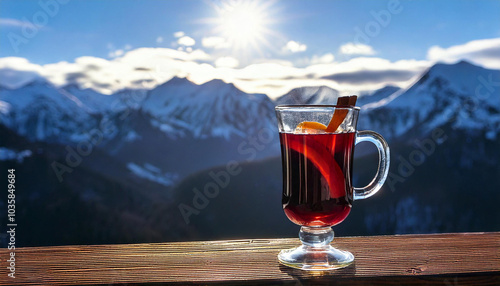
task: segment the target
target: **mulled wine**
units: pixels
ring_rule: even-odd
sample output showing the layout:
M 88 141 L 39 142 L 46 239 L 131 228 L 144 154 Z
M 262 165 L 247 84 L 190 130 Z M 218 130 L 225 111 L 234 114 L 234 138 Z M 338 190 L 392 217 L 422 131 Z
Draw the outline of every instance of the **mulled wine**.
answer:
M 302 246 L 281 250 L 277 257 L 280 263 L 295 268 L 306 270 L 330 270 L 346 267 L 354 261 L 354 256 L 348 251 L 337 249 L 330 245 L 334 237 L 332 226 L 341 223 L 349 214 L 353 200 L 365 199 L 379 191 L 388 175 L 390 153 L 389 148 L 382 136 L 375 132 L 366 130 L 358 131 L 356 126 L 360 108 L 355 106 L 357 96 L 338 97 L 337 105 L 278 105 L 276 109 L 281 144 L 283 171 L 283 208 L 288 218 L 296 224 L 301 225 L 299 236 Z M 354 145 L 361 142 L 371 142 L 376 146 L 379 154 L 378 170 L 373 180 L 365 187 L 357 188 L 352 186 L 352 168 Z
M 282 200 L 284 211 L 288 218 L 296 224 L 303 226 L 323 227 L 336 225 L 344 220 L 349 214 L 353 199 L 353 189 L 351 184 L 352 168 L 352 156 L 355 140 L 355 132 L 347 133 L 320 133 L 316 134 L 296 133 L 280 133 L 284 184 Z

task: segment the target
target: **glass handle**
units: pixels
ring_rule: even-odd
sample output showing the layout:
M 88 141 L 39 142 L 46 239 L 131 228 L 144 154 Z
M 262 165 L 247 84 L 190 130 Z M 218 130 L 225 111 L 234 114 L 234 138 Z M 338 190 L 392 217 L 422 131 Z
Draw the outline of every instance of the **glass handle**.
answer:
M 390 162 L 390 152 L 389 147 L 387 143 L 381 135 L 373 131 L 358 131 L 355 144 L 362 142 L 369 142 L 373 143 L 377 147 L 379 155 L 379 160 L 378 169 L 376 174 L 372 181 L 366 186 L 362 188 L 358 188 L 354 187 L 354 200 L 364 199 L 370 197 L 379 191 L 386 179 L 388 174 Z

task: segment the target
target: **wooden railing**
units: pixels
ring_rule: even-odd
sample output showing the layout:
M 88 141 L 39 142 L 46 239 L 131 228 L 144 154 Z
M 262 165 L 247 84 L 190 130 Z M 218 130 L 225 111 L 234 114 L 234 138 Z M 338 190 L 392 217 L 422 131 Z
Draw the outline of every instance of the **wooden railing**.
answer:
M 6 268 L 10 250 L 0 249 L 2 267 L 0 285 L 51 285 L 126 284 L 131 285 L 154 284 L 158 285 L 169 284 L 188 285 L 199 284 L 247 284 L 280 285 L 284 284 L 299 285 L 317 284 L 380 285 L 415 285 L 426 284 L 449 285 L 500 285 L 500 232 L 492 233 L 475 233 L 357 237 L 342 237 L 334 239 L 334 245 L 352 252 L 355 256 L 355 263 L 344 269 L 325 272 L 308 272 L 289 268 L 278 263 L 277 256 L 279 250 L 299 245 L 298 239 L 262 239 L 142 244 L 40 247 L 15 248 L 16 261 L 15 278 L 8 278 Z

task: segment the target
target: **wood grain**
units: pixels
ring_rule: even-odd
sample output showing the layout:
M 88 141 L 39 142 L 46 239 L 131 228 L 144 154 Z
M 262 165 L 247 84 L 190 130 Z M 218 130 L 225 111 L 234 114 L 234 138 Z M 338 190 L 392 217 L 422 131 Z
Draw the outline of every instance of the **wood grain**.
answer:
M 353 237 L 335 238 L 334 246 L 352 251 L 356 259 L 354 264 L 344 269 L 325 272 L 308 272 L 292 269 L 279 264 L 276 257 L 280 249 L 293 247 L 299 244 L 298 239 L 242 240 L 119 245 L 68 246 L 46 247 L 29 247 L 16 249 L 16 279 L 7 278 L 6 261 L 9 251 L 5 249 L 0 250 L 3 273 L 0 279 L 0 285 L 103 285 L 124 284 L 131 285 L 154 284 L 162 285 L 167 284 L 191 285 L 198 284 L 226 284 L 305 285 L 309 284 L 322 285 L 336 284 L 341 285 L 413 285 L 428 284 L 451 285 L 500 285 L 500 232 L 494 233 L 478 233 Z

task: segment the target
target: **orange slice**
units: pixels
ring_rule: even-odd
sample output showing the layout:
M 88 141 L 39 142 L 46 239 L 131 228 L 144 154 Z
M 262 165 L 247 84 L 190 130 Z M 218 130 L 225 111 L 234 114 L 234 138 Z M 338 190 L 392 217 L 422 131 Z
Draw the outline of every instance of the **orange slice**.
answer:
M 317 122 L 305 121 L 298 124 L 295 131 L 297 133 L 307 133 L 311 134 L 318 133 L 323 133 L 327 127 L 323 124 Z
M 327 132 L 330 133 L 334 133 L 343 122 L 348 113 L 348 110 L 344 110 L 336 109 L 328 126 L 317 122 L 305 121 L 298 124 L 296 128 L 295 132 L 300 133 L 308 133 L 310 134 Z M 355 106 L 357 100 L 357 96 L 346 96 L 344 97 L 339 97 L 337 102 L 337 106 Z

